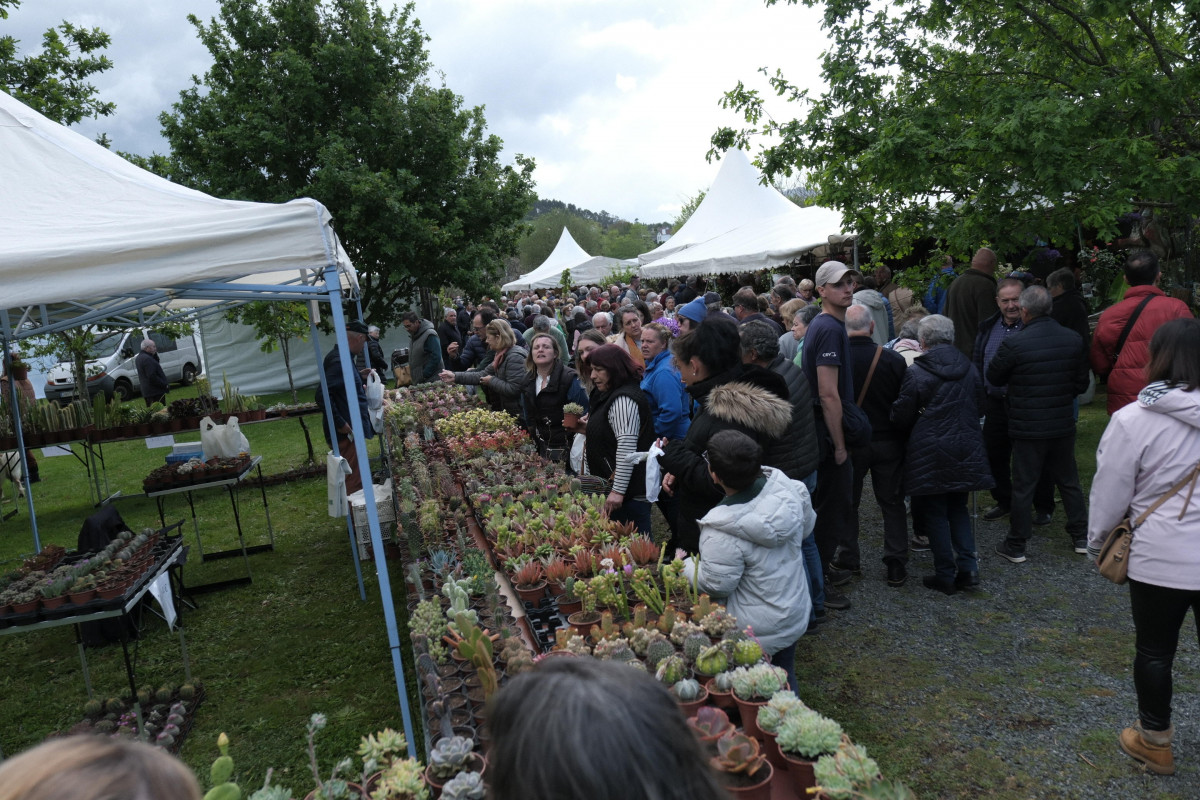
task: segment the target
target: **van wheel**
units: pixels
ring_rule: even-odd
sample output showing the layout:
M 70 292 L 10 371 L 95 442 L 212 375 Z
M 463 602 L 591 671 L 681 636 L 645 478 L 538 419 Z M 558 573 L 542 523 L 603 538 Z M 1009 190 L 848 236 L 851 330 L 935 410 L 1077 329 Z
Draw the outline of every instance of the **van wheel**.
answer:
M 189 386 L 193 384 L 197 377 L 197 369 L 193 364 L 189 363 L 184 366 L 182 371 L 181 384 L 185 386 Z
M 113 395 L 118 398 L 123 402 L 128 400 L 133 394 L 131 384 L 125 380 L 120 380 L 115 383 L 113 390 Z

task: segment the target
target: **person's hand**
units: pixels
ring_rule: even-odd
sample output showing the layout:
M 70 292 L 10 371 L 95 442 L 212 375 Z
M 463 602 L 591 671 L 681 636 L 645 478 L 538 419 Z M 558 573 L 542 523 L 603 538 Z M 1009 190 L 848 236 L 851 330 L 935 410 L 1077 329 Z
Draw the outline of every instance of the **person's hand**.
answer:
M 439 373 L 439 377 L 442 382 L 449 384 L 454 384 L 454 373 L 449 370 L 444 370 Z
M 612 512 L 620 508 L 623 504 L 624 495 L 615 491 L 611 491 L 608 495 L 604 504 L 604 510 L 607 515 L 611 516 Z
M 834 448 L 834 454 L 835 464 L 840 465 L 844 464 L 848 457 L 848 452 L 846 448 L 842 447 L 840 448 Z
M 673 489 L 676 478 L 672 473 L 667 473 L 663 475 L 662 484 L 662 490 L 672 497 L 674 493 Z
M 486 375 L 481 378 L 481 384 L 486 387 L 490 384 L 491 381 L 494 376 Z
M 456 342 L 452 342 L 448 344 L 447 349 L 448 354 L 452 357 L 457 357 L 460 349 L 460 345 Z
M 665 437 L 661 437 L 653 443 L 660 449 L 665 449 L 666 446 L 669 440 Z

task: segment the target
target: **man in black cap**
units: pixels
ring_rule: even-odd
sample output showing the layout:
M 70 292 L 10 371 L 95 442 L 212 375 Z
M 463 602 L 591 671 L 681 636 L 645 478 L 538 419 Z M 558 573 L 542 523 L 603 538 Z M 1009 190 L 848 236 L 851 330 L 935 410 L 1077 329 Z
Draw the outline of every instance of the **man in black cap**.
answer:
M 346 390 L 338 347 L 335 343 L 323 360 L 323 371 L 328 390 L 336 438 L 336 447 L 329 426 L 329 421 L 324 402 L 324 396 L 319 387 L 316 392 L 316 402 L 322 413 L 323 428 L 326 440 L 352 468 L 353 472 L 345 478 L 345 489 L 347 494 L 352 494 L 363 487 L 363 470 L 359 464 L 355 444 L 352 436 L 351 409 L 347 401 Z M 345 325 L 350 354 L 354 357 L 363 351 L 369 329 L 365 324 L 359 321 L 351 321 Z M 365 436 L 370 439 L 375 433 L 371 422 L 362 378 L 355 372 L 356 403 Z

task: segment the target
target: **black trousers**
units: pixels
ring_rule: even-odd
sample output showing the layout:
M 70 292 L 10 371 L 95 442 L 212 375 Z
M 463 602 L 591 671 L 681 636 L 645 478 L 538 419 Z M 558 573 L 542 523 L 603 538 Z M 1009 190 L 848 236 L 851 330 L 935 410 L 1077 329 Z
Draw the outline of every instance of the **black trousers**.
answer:
M 1013 441 L 1013 502 L 1011 508 L 1009 542 L 1023 547 L 1032 534 L 1032 503 L 1037 485 L 1043 474 L 1059 490 L 1067 517 L 1066 531 L 1073 540 L 1087 536 L 1087 511 L 1079 481 L 1074 450 L 1076 437 L 1073 432 L 1067 436 L 1054 439 L 1018 439 Z
M 982 431 L 989 464 L 995 483 L 991 493 L 996 505 L 1007 509 L 1012 507 L 1012 443 L 1008 431 L 1008 414 L 1004 399 L 988 395 L 984 408 L 985 418 Z M 1044 474 L 1037 483 L 1033 498 L 1033 507 L 1040 513 L 1054 513 L 1054 484 Z
M 874 496 L 882 512 L 884 533 L 884 562 L 907 563 L 909 551 L 907 515 L 902 488 L 903 469 L 905 450 L 904 443 L 898 440 L 885 439 L 872 441 L 868 446 L 854 450 L 851 456 L 854 471 L 852 495 L 854 552 L 838 552 L 839 563 L 848 566 L 859 566 L 860 555 L 857 548 L 859 532 L 859 512 L 866 474 L 870 471 Z
M 1136 652 L 1134 662 L 1134 679 L 1138 702 L 1139 716 L 1144 728 L 1151 731 L 1164 731 L 1171 726 L 1171 702 L 1173 693 L 1172 668 L 1180 633 L 1187 611 L 1191 608 L 1200 637 L 1200 592 L 1163 587 L 1130 579 L 1129 583 L 1132 614 L 1136 632 Z

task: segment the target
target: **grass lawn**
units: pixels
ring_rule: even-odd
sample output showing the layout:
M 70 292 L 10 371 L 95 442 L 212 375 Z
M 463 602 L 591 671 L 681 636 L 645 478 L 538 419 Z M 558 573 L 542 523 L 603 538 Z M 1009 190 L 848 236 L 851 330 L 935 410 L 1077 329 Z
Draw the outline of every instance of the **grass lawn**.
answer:
M 360 736 L 386 726 L 402 727 L 373 565 L 365 564 L 366 603 L 359 598 L 344 520 L 327 517 L 324 479 L 311 479 L 267 488 L 276 550 L 249 557 L 254 584 L 198 596 L 198 610 L 185 612 L 187 646 L 194 678 L 204 682 L 208 692 L 181 755 L 198 774 L 206 777 L 220 731 L 229 733 L 239 774 L 252 786 L 273 766 L 278 779 L 302 794 L 310 788 L 303 733 L 309 714 L 321 710 L 330 720 L 318 747 L 326 774 L 338 758 L 352 754 Z M 87 698 L 72 627 L 0 637 L 0 746 L 5 754 L 17 752 L 78 721 Z M 34 485 L 41 541 L 74 549 L 82 521 L 93 511 L 84 465 L 72 457 L 40 458 L 42 482 Z M 159 525 L 155 503 L 141 495 L 141 478 L 163 461 L 164 450 L 148 450 L 141 440 L 104 445 L 109 487 L 135 496 L 114 503 L 132 529 Z M 140 687 L 183 681 L 178 637 L 150 614 L 141 640 L 131 647 Z M 264 475 L 284 471 L 304 463 L 307 452 L 298 418 L 245 426 L 254 455 L 262 454 Z M 196 495 L 196 510 L 206 551 L 237 546 L 228 494 L 219 489 Z M 120 647 L 89 649 L 88 660 L 95 692 L 101 698 L 128 693 Z M 33 551 L 28 514 L 23 504 L 18 515 L 0 526 L 0 568 L 10 569 Z M 184 573 L 186 583 L 200 583 L 245 574 L 240 557 L 200 565 L 194 546 Z M 242 489 L 242 521 L 248 545 L 267 541 L 266 521 L 258 489 Z M 186 501 L 179 495 L 165 498 L 168 523 L 185 517 L 185 544 L 196 543 Z M 319 416 L 305 417 L 319 456 L 325 452 Z M 392 585 L 403 592 L 402 575 L 393 567 Z M 198 433 L 176 434 L 176 441 L 197 441 Z M 294 782 L 285 777 L 298 769 L 303 773 Z M 370 443 L 371 453 L 378 454 L 378 438 Z M 11 492 L 7 491 L 5 511 L 11 510 Z

